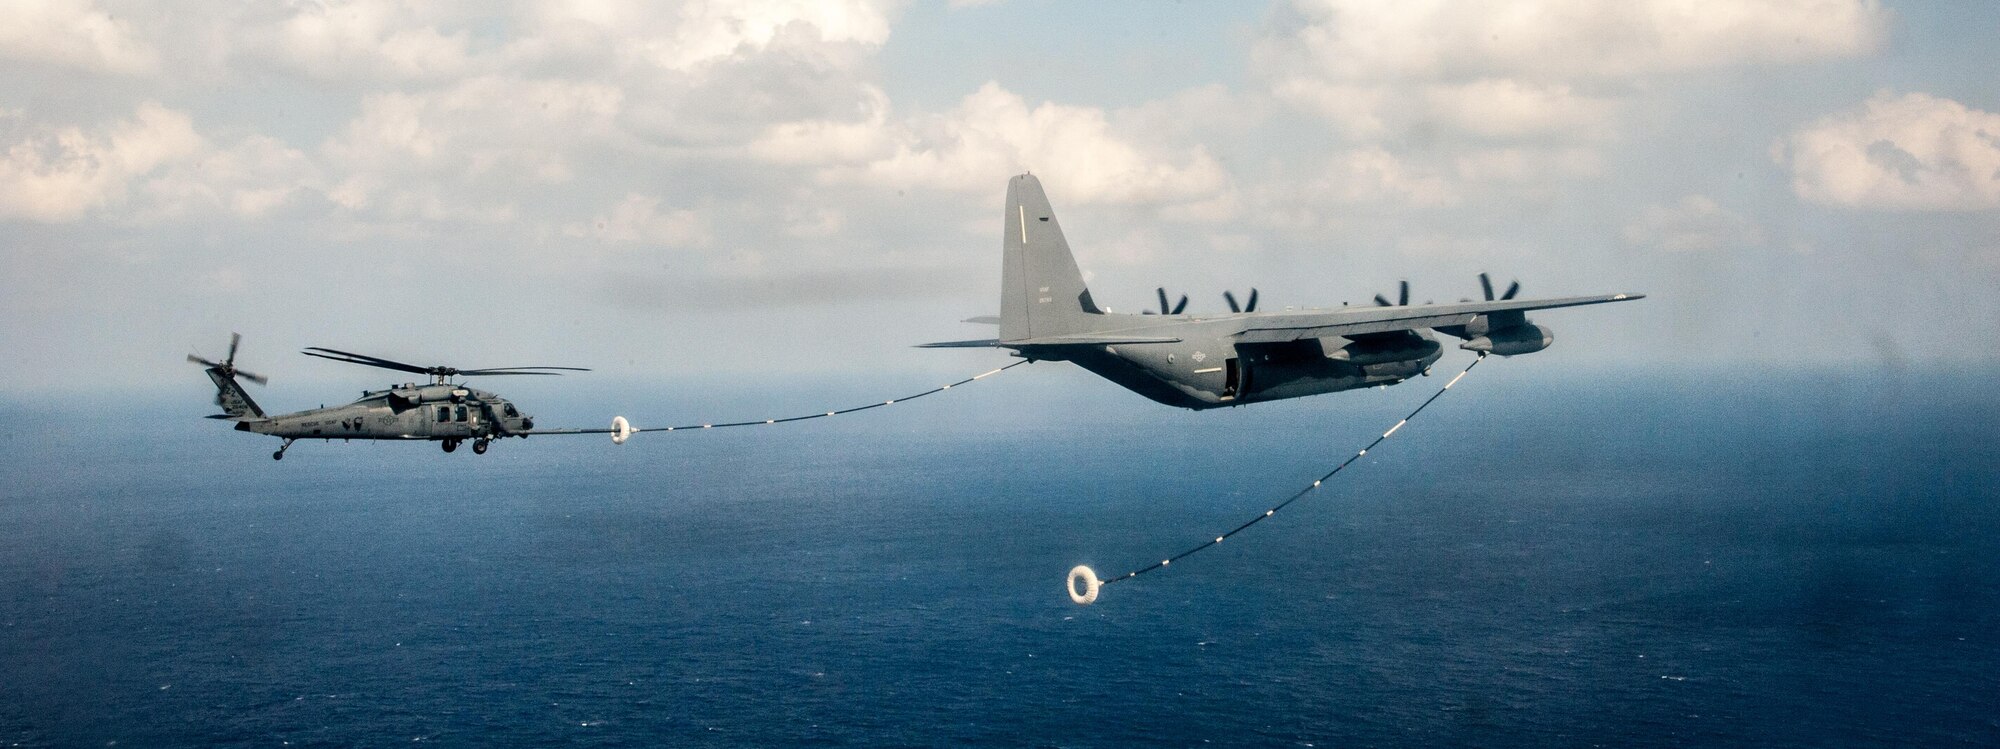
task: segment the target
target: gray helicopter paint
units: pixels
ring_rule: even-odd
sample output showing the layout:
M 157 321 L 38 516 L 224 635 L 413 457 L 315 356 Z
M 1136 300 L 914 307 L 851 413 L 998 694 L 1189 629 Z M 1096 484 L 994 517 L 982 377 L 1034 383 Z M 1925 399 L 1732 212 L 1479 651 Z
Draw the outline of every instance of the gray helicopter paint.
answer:
M 1517 285 L 1496 301 L 1482 273 L 1488 301 L 1414 306 L 1406 304 L 1303 311 L 1245 312 L 1222 315 L 1110 313 L 1095 305 L 1040 181 L 1028 173 L 1010 179 L 1003 218 L 1002 297 L 998 339 L 935 343 L 924 347 L 1001 347 L 1028 359 L 1069 361 L 1159 403 L 1192 409 L 1216 408 L 1397 383 L 1426 373 L 1443 353 L 1431 330 L 1462 338 L 1461 349 L 1514 356 L 1544 349 L 1554 341 L 1549 329 L 1526 321 L 1525 311 L 1641 299 L 1641 293 L 1513 301 Z M 973 318 L 968 322 L 996 322 L 991 318 Z
M 262 377 L 237 370 L 233 362 L 241 336 L 233 336 L 228 357 L 220 363 L 190 355 L 189 360 L 204 365 L 206 373 L 217 388 L 216 403 L 224 412 L 211 417 L 235 422 L 235 430 L 284 438 L 284 446 L 272 455 L 279 460 L 296 439 L 423 440 L 440 441 L 448 453 L 465 441 L 473 442 L 475 452 L 483 453 L 492 440 L 541 434 L 601 433 L 608 430 L 535 430 L 533 419 L 498 394 L 453 381 L 453 376 L 555 375 L 547 369 L 587 371 L 569 367 L 538 367 L 461 370 L 448 367 L 418 367 L 379 358 L 315 348 L 304 352 L 311 356 L 433 376 L 429 384 L 408 383 L 376 391 L 366 391 L 352 403 L 270 416 L 265 414 L 243 388 L 237 376 L 261 383 Z

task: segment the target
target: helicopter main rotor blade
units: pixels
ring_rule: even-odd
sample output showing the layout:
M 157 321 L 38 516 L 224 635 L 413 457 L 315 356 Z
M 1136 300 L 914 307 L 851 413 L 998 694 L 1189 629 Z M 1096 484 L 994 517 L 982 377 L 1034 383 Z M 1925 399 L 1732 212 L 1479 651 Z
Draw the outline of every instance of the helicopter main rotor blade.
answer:
M 462 370 L 460 374 L 489 374 L 513 371 L 542 370 L 585 371 L 593 371 L 586 368 L 559 366 L 518 366 L 514 367 L 498 367 L 469 370 Z
M 560 372 L 522 371 L 498 371 L 476 370 L 457 371 L 457 376 L 496 376 L 519 375 L 561 376 Z
M 432 374 L 432 369 L 374 357 L 319 347 L 310 347 L 300 352 L 306 355 L 337 361 L 360 364 L 382 368 L 419 374 Z

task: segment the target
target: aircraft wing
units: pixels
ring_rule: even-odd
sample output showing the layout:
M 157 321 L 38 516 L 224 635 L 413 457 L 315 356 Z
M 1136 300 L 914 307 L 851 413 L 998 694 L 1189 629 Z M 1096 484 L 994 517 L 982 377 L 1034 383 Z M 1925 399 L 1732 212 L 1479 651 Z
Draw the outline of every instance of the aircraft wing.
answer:
M 1263 314 L 1245 318 L 1245 328 L 1234 336 L 1237 341 L 1247 343 L 1274 343 L 1335 336 L 1350 336 L 1468 324 L 1481 314 L 1512 311 L 1519 312 L 1643 299 L 1643 293 L 1558 298 L 1379 307 L 1350 307 L 1333 310 Z
M 1017 349 L 1040 346 L 1093 346 L 1181 342 L 1181 338 L 1169 336 L 1146 336 L 1113 334 L 1081 334 L 1050 336 L 1017 340 L 1002 341 L 997 339 L 985 339 L 918 344 L 917 348 L 971 348 L 1000 347 Z

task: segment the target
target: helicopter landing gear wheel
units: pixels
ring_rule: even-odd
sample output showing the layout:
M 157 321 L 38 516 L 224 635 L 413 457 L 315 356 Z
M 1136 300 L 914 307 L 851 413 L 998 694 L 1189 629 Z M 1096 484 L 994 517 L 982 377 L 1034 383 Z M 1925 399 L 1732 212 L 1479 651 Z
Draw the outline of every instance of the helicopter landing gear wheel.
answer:
M 447 439 L 443 441 L 441 446 L 444 452 L 449 453 L 454 452 L 457 448 L 459 444 L 459 440 L 455 439 Z
M 272 454 L 273 460 L 282 460 L 286 451 L 293 443 L 294 439 L 285 439 L 279 449 Z
M 474 453 L 482 455 L 487 452 L 489 444 L 489 440 L 484 438 L 474 440 L 472 447 Z

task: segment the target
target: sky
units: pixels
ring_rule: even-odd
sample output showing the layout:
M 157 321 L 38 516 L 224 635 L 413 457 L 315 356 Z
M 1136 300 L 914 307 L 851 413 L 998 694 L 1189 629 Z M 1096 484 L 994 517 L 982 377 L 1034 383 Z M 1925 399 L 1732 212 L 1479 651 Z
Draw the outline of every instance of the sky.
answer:
M 976 373 L 1005 359 L 998 352 L 914 350 L 913 344 L 993 335 L 960 319 L 997 312 L 1001 206 L 1008 176 L 1030 170 L 1042 178 L 1100 304 L 1137 312 L 1161 285 L 1214 312 L 1224 290 L 1259 288 L 1266 308 L 1361 303 L 1407 279 L 1418 302 L 1477 296 L 1477 272 L 1524 283 L 1524 296 L 1646 292 L 1645 302 L 1539 314 L 1558 338 L 1539 365 L 1729 371 L 1792 366 L 1991 366 L 2000 314 L 2000 57 L 1989 51 L 2000 4 L 1845 0 L 1422 1 L 1122 2 L 791 0 L 224 1 L 0 0 L 0 348 L 0 388 L 19 395 L 97 386 L 173 390 L 206 385 L 184 355 L 220 356 L 232 330 L 245 334 L 241 364 L 290 387 L 379 385 L 380 377 L 293 353 L 322 345 L 427 365 L 584 365 L 617 382 L 741 376 L 849 378 L 882 372 Z

